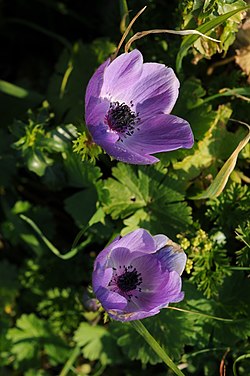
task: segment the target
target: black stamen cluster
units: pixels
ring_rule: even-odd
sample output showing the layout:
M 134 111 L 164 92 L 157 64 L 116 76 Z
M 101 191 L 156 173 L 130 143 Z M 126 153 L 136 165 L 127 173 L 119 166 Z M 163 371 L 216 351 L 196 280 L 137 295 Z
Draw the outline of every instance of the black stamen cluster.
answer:
M 115 102 L 111 102 L 110 104 L 110 108 L 107 115 L 107 121 L 111 129 L 120 133 L 130 136 L 134 133 L 134 130 L 140 118 L 138 117 L 139 113 L 132 111 L 130 107 L 124 103 Z M 133 106 L 132 101 L 130 104 L 132 108 Z
M 117 285 L 121 291 L 126 292 L 132 291 L 133 290 L 137 288 L 137 286 L 141 285 L 142 282 L 141 273 L 138 273 L 136 269 L 131 266 L 125 267 L 125 273 L 124 273 L 117 278 Z M 134 269 L 132 270 L 131 270 L 132 268 Z

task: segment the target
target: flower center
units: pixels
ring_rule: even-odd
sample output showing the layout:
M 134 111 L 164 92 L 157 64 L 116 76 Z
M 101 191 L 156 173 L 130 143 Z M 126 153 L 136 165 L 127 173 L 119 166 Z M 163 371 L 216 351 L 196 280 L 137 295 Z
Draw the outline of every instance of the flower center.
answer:
M 117 278 L 117 285 L 121 291 L 126 292 L 133 290 L 142 283 L 141 273 L 138 273 L 135 267 L 132 271 L 129 271 L 129 269 L 133 267 L 129 266 L 128 268 L 125 268 L 125 273 L 124 273 Z
M 137 128 L 137 124 L 140 119 L 138 116 L 140 114 L 133 111 L 132 111 L 130 107 L 124 103 L 115 102 L 111 102 L 110 107 L 105 119 L 110 128 L 114 131 L 130 136 L 134 133 L 134 129 Z M 131 100 L 130 105 L 132 108 L 133 104 Z

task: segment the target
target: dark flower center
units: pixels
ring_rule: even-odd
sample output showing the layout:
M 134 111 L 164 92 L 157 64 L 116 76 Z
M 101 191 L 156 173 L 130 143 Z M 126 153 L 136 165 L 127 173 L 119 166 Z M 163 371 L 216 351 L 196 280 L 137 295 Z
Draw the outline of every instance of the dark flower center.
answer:
M 106 121 L 110 128 L 115 131 L 130 136 L 134 133 L 134 129 L 137 128 L 137 124 L 140 119 L 138 116 L 140 114 L 133 111 L 132 111 L 130 107 L 124 103 L 115 102 L 111 102 L 109 110 L 106 117 Z M 133 104 L 131 100 L 130 105 L 133 108 Z
M 132 271 L 128 270 L 132 267 L 131 266 L 127 267 L 129 268 L 125 268 L 125 273 L 124 273 L 117 278 L 117 285 L 121 291 L 126 292 L 133 290 L 142 283 L 141 273 L 138 273 L 135 267 Z

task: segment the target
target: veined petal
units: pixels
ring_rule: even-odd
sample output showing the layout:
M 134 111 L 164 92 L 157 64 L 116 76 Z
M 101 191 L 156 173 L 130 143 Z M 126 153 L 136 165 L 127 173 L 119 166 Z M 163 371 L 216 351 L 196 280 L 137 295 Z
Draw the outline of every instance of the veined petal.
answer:
M 177 245 L 174 242 L 173 245 L 166 246 L 166 247 L 161 249 L 157 254 L 158 260 L 161 262 L 163 270 L 174 271 L 176 271 L 180 276 L 183 272 L 186 264 L 187 257 L 183 250 Z
M 110 131 L 109 127 L 105 124 L 100 122 L 98 126 L 88 126 L 93 138 L 93 140 L 105 150 L 106 150 L 105 146 L 108 145 L 111 147 L 118 141 L 119 137 L 119 136 L 116 132 Z
M 136 110 L 140 112 L 141 117 L 153 115 L 157 113 L 170 113 L 178 97 L 180 84 L 173 70 L 162 64 L 156 63 L 143 63 L 143 70 L 140 79 L 136 84 L 131 95 L 131 99 L 137 105 Z
M 166 246 L 166 245 L 169 240 L 170 239 L 166 236 L 162 234 L 157 235 L 153 236 L 153 238 L 155 242 L 156 247 L 156 251 L 157 251 Z
M 137 83 L 141 75 L 142 71 L 143 63 L 143 59 L 142 54 L 136 49 L 131 52 L 123 54 L 119 56 L 113 61 L 107 67 L 104 72 L 102 90 L 101 88 L 100 96 L 103 98 L 108 98 L 114 101 L 122 99 L 124 102 L 128 92 L 131 92 L 132 87 Z
M 188 122 L 183 119 L 172 115 L 163 114 L 155 117 L 150 120 L 146 120 L 140 127 L 140 130 L 135 132 L 132 136 L 124 140 L 124 146 L 138 153 L 147 154 L 175 150 L 181 148 L 191 148 L 194 142 L 191 128 Z
M 122 237 L 117 245 L 117 246 L 129 249 L 131 253 L 135 252 L 150 253 L 154 253 L 155 251 L 155 243 L 153 238 L 149 233 L 149 232 L 143 229 L 138 229 Z
M 113 309 L 117 309 L 121 310 L 126 308 L 127 302 L 126 298 L 115 292 L 109 290 L 102 287 L 100 287 L 95 293 L 97 298 L 101 303 L 103 307 L 106 310 Z
M 86 124 L 89 128 L 91 126 L 98 127 L 100 123 L 101 124 L 104 123 L 104 120 L 109 108 L 109 103 L 107 100 L 103 100 L 99 98 L 94 97 L 90 97 L 89 100 L 88 105 L 86 108 L 85 116 Z
M 104 63 L 100 65 L 91 78 L 87 86 L 85 98 L 85 111 L 86 113 L 88 108 L 90 97 L 94 97 L 98 98 L 103 84 L 103 78 L 104 72 L 106 68 L 110 63 L 110 59 L 107 59 Z
M 113 241 L 98 254 L 95 260 L 94 269 L 98 263 L 99 263 L 101 267 L 104 267 L 107 263 L 108 258 L 109 260 L 109 255 L 112 249 L 114 248 L 121 237 L 122 236 L 117 236 Z
M 105 139 L 100 139 L 100 137 L 98 137 L 98 142 L 96 139 L 96 143 L 97 143 L 110 155 L 116 159 L 123 162 L 131 164 L 146 165 L 155 163 L 159 161 L 159 159 L 150 155 L 142 154 L 141 154 L 135 150 L 132 150 L 129 145 L 125 145 L 121 141 L 113 143 L 109 142 Z M 116 133 L 114 134 L 118 137 Z
M 143 311 L 129 312 L 117 310 L 109 310 L 108 312 L 109 316 L 116 320 L 124 322 L 136 320 L 138 320 L 155 315 L 159 313 L 160 312 L 159 309 L 154 309 L 150 311 Z
M 181 291 L 182 285 L 182 281 L 180 275 L 175 271 L 173 271 L 169 273 L 169 277 L 167 282 L 166 284 L 162 286 L 161 294 L 162 298 L 162 303 L 165 299 L 165 305 L 164 303 L 159 307 L 161 308 L 167 305 L 167 304 L 181 301 L 184 297 L 184 293 Z
M 148 155 L 142 155 L 135 152 L 137 151 L 132 150 L 128 147 L 124 147 L 123 142 L 119 141 L 119 137 L 118 133 L 110 130 L 107 124 L 101 123 L 97 126 L 88 126 L 91 133 L 94 141 L 105 150 L 108 154 L 116 159 L 126 163 L 135 164 L 142 164 L 140 165 L 152 164 L 158 162 L 159 160 L 158 158 Z
M 142 292 L 150 292 L 157 293 L 158 287 L 167 282 L 168 274 L 162 272 L 161 265 L 154 253 L 146 255 L 137 258 L 133 260 L 132 265 L 140 274 L 141 272 L 142 283 L 140 286 Z
M 93 275 L 93 281 L 92 279 L 93 285 L 93 289 L 95 293 L 99 288 L 100 286 L 105 287 L 107 286 L 112 277 L 113 272 L 112 268 L 102 268 L 100 264 L 98 262 L 95 266 L 94 272 Z
M 143 255 L 143 253 L 139 252 L 131 252 L 129 249 L 118 246 L 112 250 L 109 256 L 108 260 L 107 267 L 109 267 L 117 269 L 118 274 L 119 272 L 119 267 L 122 268 L 122 271 L 124 271 L 123 268 L 121 267 L 125 266 L 126 267 L 130 265 L 135 257 L 139 257 Z

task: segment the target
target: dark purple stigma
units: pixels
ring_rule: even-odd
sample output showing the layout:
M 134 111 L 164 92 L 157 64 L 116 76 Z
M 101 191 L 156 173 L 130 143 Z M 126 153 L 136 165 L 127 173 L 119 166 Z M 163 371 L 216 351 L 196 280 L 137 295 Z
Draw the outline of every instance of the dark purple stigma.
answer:
M 129 268 L 125 268 L 125 273 L 124 273 L 117 278 L 117 285 L 121 291 L 126 292 L 128 292 L 136 289 L 138 287 L 137 286 L 141 285 L 142 281 L 141 275 L 142 274 L 137 272 L 136 268 L 135 267 L 132 271 L 132 266 L 127 267 Z
M 140 114 L 133 111 L 132 111 L 130 107 L 124 103 L 115 102 L 111 102 L 109 110 L 106 116 L 106 121 L 110 128 L 114 131 L 124 134 L 125 138 L 127 134 L 127 136 L 131 136 L 134 132 L 135 128 L 137 128 L 137 124 L 140 119 L 138 116 Z M 133 104 L 131 100 L 130 105 L 132 108 Z

